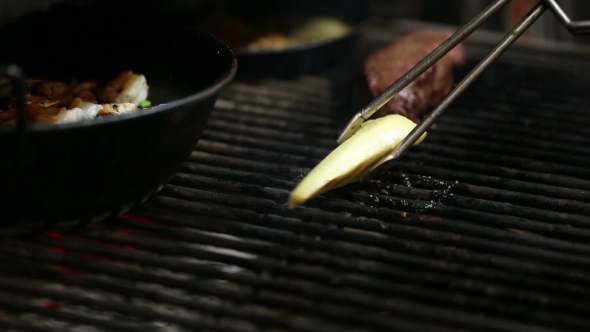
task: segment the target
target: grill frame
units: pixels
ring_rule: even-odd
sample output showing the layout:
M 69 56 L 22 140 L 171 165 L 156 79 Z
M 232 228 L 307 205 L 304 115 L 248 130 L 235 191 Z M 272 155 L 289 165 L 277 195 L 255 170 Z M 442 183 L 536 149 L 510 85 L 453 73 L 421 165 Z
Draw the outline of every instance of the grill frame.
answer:
M 590 203 L 584 148 L 564 143 L 583 144 L 584 112 L 569 106 L 566 111 L 577 116 L 555 122 L 553 106 L 536 113 L 525 110 L 510 118 L 514 109 L 498 107 L 515 96 L 496 92 L 484 94 L 495 101 L 480 107 L 470 99 L 474 93 L 498 82 L 502 75 L 483 78 L 444 115 L 425 143 L 414 148 L 386 175 L 330 192 L 291 212 L 285 205 L 289 191 L 306 171 L 334 147 L 338 129 L 355 109 L 340 94 L 348 85 L 314 77 L 301 77 L 295 80 L 236 81 L 221 93 L 203 137 L 179 173 L 156 195 L 143 206 L 107 222 L 65 232 L 47 232 L 18 237 L 19 230 L 9 230 L 13 236 L 0 244 L 0 267 L 6 274 L 0 278 L 0 328 L 29 331 L 61 331 L 76 327 L 92 326 L 115 331 L 213 330 L 246 331 L 264 330 L 275 331 L 457 331 L 471 329 L 482 331 L 575 331 L 590 328 L 590 320 L 584 317 L 590 307 L 590 245 L 586 244 Z M 575 107 L 590 107 L 576 95 Z M 533 93 L 526 96 L 534 104 L 539 96 Z M 567 128 L 568 132 L 551 132 L 553 128 Z M 59 325 L 57 321 L 72 322 L 72 326 Z M 553 176 L 543 176 L 542 171 L 551 170 Z M 532 135 L 516 135 L 524 129 Z M 486 137 L 476 136 L 487 128 Z M 510 147 L 504 156 L 502 146 Z

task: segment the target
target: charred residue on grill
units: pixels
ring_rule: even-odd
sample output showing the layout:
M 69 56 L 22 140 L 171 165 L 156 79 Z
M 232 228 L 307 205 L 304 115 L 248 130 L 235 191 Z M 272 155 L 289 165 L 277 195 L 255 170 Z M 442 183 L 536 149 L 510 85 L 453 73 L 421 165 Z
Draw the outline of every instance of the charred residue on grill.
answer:
M 382 175 L 380 179 L 365 180 L 358 184 L 354 184 L 349 187 L 358 190 L 349 198 L 369 207 L 384 207 L 398 209 L 420 215 L 429 214 L 429 210 L 435 209 L 438 205 L 446 203 L 449 198 L 453 196 L 452 189 L 458 182 L 452 182 L 436 180 L 426 176 L 414 176 L 409 174 L 392 172 L 387 174 Z M 359 194 L 359 190 L 368 192 L 363 195 Z M 431 220 L 436 220 L 436 218 L 431 218 Z

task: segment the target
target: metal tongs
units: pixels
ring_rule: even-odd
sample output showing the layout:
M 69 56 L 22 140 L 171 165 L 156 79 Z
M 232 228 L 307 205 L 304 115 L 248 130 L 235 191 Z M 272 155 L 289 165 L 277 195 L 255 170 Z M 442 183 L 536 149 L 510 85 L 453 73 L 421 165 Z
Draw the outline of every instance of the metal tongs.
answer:
M 571 21 L 555 0 L 540 0 L 530 12 L 511 30 L 499 42 L 467 76 L 451 90 L 445 98 L 431 111 L 421 121 L 406 137 L 395 150 L 391 152 L 365 171 L 364 176 L 371 172 L 377 173 L 385 171 L 394 165 L 396 160 L 406 153 L 417 140 L 461 93 L 495 60 L 514 42 L 549 8 L 564 26 L 574 35 L 590 34 L 590 21 Z M 448 39 L 383 92 L 369 103 L 364 109 L 354 115 L 338 138 L 339 145 L 352 136 L 360 127 L 363 122 L 367 120 L 378 110 L 418 77 L 477 29 L 495 13 L 509 3 L 512 0 L 496 0 L 468 23 L 457 31 Z

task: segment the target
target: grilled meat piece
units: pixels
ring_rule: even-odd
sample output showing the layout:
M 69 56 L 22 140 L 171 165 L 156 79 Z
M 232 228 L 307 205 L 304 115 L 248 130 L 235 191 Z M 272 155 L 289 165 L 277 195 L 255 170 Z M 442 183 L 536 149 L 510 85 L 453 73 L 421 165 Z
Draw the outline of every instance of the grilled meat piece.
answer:
M 369 89 L 375 97 L 385 90 L 398 79 L 452 35 L 452 31 L 420 31 L 411 33 L 398 39 L 394 42 L 370 55 L 364 62 L 364 73 Z M 466 61 L 466 56 L 464 46 L 461 43 L 410 84 L 377 112 L 378 117 L 390 114 L 400 114 L 418 123 L 426 111 L 440 102 L 450 91 L 453 85 L 453 67 L 462 67 Z

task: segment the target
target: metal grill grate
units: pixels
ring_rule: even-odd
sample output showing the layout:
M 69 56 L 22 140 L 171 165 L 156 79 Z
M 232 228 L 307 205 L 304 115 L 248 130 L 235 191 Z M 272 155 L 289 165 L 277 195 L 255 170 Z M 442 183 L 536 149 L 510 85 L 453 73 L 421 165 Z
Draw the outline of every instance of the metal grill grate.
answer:
M 0 325 L 11 331 L 325 331 L 570 331 L 590 329 L 590 244 L 590 150 L 586 127 L 590 121 L 590 101 L 585 100 L 582 78 L 560 79 L 551 72 L 540 78 L 531 76 L 537 72 L 499 65 L 444 115 L 425 143 L 413 149 L 393 171 L 379 178 L 335 190 L 292 212 L 285 207 L 288 193 L 305 172 L 333 148 L 339 127 L 335 113 L 341 111 L 329 81 L 307 76 L 295 81 L 236 82 L 221 94 L 205 134 L 181 172 L 148 204 L 133 213 L 68 234 L 53 232 L 26 239 L 5 239 L 0 248 Z

